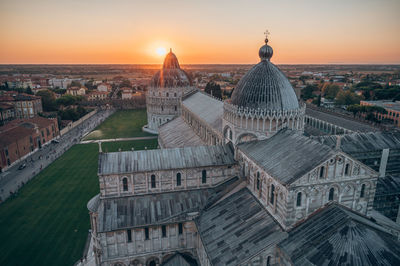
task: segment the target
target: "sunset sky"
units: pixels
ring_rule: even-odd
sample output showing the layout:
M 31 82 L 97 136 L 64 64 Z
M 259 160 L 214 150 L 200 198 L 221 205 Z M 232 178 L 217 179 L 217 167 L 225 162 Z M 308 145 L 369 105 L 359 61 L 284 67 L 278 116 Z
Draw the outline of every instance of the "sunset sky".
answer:
M 182 64 L 225 63 L 258 63 L 258 49 L 263 43 L 265 29 L 271 32 L 269 44 L 274 48 L 274 55 L 271 61 L 278 64 L 353 63 L 385 63 L 400 64 L 400 0 L 319 0 L 297 1 L 282 0 L 278 1 L 266 0 L 170 0 L 166 1 L 140 0 L 0 0 L 0 64 L 27 63 L 31 64 L 94 63 L 122 63 L 126 64 L 161 63 L 163 58 L 160 54 L 160 48 L 173 49 Z

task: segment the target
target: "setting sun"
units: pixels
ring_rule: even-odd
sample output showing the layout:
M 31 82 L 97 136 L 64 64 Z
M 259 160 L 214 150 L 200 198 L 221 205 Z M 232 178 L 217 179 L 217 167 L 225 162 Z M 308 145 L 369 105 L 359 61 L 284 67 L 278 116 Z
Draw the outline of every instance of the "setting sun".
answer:
M 163 47 L 159 47 L 158 49 L 157 47 L 156 53 L 160 56 L 162 56 L 166 54 L 166 49 Z

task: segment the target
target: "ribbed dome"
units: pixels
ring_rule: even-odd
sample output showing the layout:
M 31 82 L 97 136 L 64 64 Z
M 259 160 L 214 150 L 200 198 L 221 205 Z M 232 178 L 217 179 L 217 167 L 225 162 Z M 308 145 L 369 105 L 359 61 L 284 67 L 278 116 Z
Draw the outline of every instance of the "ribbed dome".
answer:
M 160 71 L 156 72 L 152 78 L 150 85 L 152 87 L 160 88 L 183 87 L 191 86 L 191 81 L 188 75 L 185 71 L 181 69 L 177 58 L 175 54 L 171 50 L 166 56 L 163 64 L 163 68 Z
M 232 94 L 231 103 L 238 106 L 259 109 L 265 109 L 274 111 L 299 109 L 299 104 L 295 92 L 289 81 L 283 73 L 273 64 L 268 60 L 272 57 L 273 51 L 269 45 L 266 44 L 261 47 L 259 53 L 261 62 L 254 66 L 244 75 L 235 88 Z

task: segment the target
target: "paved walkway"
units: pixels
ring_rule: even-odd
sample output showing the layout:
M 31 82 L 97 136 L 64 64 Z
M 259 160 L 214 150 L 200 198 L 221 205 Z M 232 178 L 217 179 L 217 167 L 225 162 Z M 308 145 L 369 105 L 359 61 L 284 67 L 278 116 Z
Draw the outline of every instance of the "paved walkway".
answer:
M 22 187 L 29 181 L 75 144 L 78 144 L 80 139 L 91 131 L 106 119 L 114 111 L 110 110 L 105 111 L 100 111 L 80 124 L 58 139 L 59 143 L 49 143 L 26 158 L 13 166 L 6 171 L 0 174 L 0 204 L 5 201 L 9 197 L 15 195 L 21 187 Z M 22 164 L 26 164 L 25 168 L 21 170 L 17 168 Z
M 141 140 L 156 139 L 159 137 L 157 136 L 147 136 L 143 137 L 139 137 L 123 138 L 106 139 L 94 140 L 88 140 L 82 141 L 78 144 L 98 143 L 101 142 L 111 142 L 124 141 Z

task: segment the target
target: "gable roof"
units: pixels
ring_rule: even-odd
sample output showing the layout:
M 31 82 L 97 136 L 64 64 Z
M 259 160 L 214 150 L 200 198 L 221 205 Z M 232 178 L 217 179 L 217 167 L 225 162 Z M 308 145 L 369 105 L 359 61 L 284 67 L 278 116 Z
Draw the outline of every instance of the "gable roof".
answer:
M 230 165 L 235 164 L 233 149 L 230 145 L 217 145 L 213 146 L 202 146 L 178 148 L 149 150 L 120 152 L 102 153 L 99 154 L 99 170 L 98 174 L 116 174 L 151 171 L 200 167 Z
M 282 230 L 279 225 L 247 188 L 243 188 L 203 211 L 199 217 L 195 220 L 203 245 L 210 261 L 211 265 L 237 265 L 248 260 L 270 246 L 275 244 L 282 240 L 286 235 Z
M 290 259 L 292 264 L 297 265 L 400 265 L 400 242 L 392 235 L 387 233 L 385 229 L 373 222 L 366 217 L 358 214 L 336 203 L 331 203 L 320 210 L 289 232 L 288 238 L 278 244 L 278 248 Z
M 222 131 L 223 104 L 223 102 L 206 94 L 202 92 L 197 92 L 187 97 L 182 101 L 182 105 L 196 115 L 203 121 L 207 123 L 212 128 L 217 132 L 221 133 Z
M 327 146 L 289 129 L 283 129 L 269 139 L 247 142 L 239 144 L 237 147 L 261 167 L 280 182 L 284 184 L 290 184 L 332 156 L 333 156 L 337 153 Z
M 346 153 L 351 154 L 356 153 L 360 153 L 374 151 L 378 151 L 389 148 L 390 149 L 400 149 L 400 132 L 372 132 L 368 133 L 358 133 L 348 134 L 341 136 L 340 145 L 341 150 Z M 336 146 L 337 138 L 336 136 L 322 136 L 313 138 L 320 142 L 333 148 Z
M 234 177 L 215 187 L 211 188 L 196 189 L 139 195 L 126 197 L 110 198 L 101 199 L 97 209 L 99 214 L 98 227 L 98 232 L 105 232 L 131 228 L 149 226 L 170 223 L 175 223 L 187 221 L 189 214 L 198 212 L 210 202 L 214 202 L 227 193 L 241 181 L 238 177 Z M 95 203 L 96 198 L 93 198 L 88 207 L 92 208 Z
M 168 148 L 173 148 L 194 146 L 198 146 L 205 145 L 203 141 L 184 120 L 181 116 L 180 116 L 162 125 L 159 129 L 159 142 L 161 147 Z

